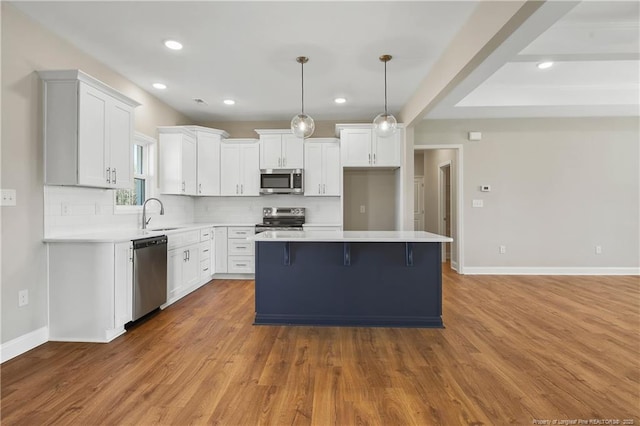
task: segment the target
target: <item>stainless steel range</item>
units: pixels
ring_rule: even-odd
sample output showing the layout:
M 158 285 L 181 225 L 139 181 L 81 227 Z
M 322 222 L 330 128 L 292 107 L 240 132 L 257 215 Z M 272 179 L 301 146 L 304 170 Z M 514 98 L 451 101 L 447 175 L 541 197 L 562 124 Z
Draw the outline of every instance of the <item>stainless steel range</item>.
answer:
M 305 222 L 305 208 L 299 207 L 265 207 L 263 210 L 263 222 L 255 225 L 255 233 L 277 230 L 303 230 L 303 225 Z

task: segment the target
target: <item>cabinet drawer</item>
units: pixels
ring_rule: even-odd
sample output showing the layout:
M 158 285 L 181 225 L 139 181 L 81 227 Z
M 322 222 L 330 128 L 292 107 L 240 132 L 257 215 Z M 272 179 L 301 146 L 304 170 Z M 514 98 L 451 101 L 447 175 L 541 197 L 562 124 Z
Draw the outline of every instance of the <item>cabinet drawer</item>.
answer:
M 200 258 L 201 260 L 208 259 L 210 258 L 211 246 L 210 242 L 208 241 L 204 241 L 206 242 L 203 242 L 198 245 L 200 253 Z
M 255 272 L 254 265 L 254 256 L 228 256 L 228 273 L 245 273 L 252 274 Z
M 202 242 L 207 241 L 211 239 L 213 235 L 213 231 L 212 228 L 206 228 L 200 230 L 200 241 Z
M 200 278 L 204 278 L 208 277 L 212 275 L 211 270 L 211 263 L 209 258 L 206 258 L 200 262 Z
M 168 235 L 168 250 L 200 242 L 200 231 L 198 230 L 179 233 L 175 233 Z
M 255 234 L 255 228 L 253 227 L 229 227 L 228 230 L 228 238 L 231 239 L 237 239 L 241 238 L 244 239 L 250 236 Z
M 254 256 L 254 241 L 242 240 L 238 239 L 236 240 L 232 240 L 228 241 L 228 255 L 249 255 Z

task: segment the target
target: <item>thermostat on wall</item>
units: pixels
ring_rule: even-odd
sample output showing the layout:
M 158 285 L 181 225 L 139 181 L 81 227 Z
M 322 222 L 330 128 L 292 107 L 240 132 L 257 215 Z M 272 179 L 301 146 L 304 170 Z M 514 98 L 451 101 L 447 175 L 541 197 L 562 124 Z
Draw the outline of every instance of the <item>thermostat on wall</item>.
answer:
M 471 131 L 469 132 L 468 133 L 468 140 L 471 141 L 479 141 L 482 139 L 482 135 L 481 132 L 477 131 Z
M 491 190 L 491 186 L 489 185 L 481 185 L 480 190 L 483 192 L 490 192 Z

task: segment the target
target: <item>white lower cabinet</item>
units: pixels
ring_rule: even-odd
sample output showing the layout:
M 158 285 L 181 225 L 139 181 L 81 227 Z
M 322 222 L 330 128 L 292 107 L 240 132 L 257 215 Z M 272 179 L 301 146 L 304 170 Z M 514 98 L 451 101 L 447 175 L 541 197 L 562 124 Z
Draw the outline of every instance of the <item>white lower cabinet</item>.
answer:
M 124 325 L 132 319 L 132 242 L 120 243 L 48 243 L 49 261 L 49 340 L 57 341 L 108 342 L 125 332 Z
M 167 271 L 167 303 L 170 304 L 199 287 L 203 283 L 200 279 L 200 230 L 174 234 L 169 234 L 168 239 L 169 243 Z
M 232 227 L 214 227 L 214 238 L 215 246 L 214 255 L 215 261 L 214 270 L 215 274 L 227 273 L 230 274 L 255 274 L 255 258 L 254 243 L 246 238 L 255 234 L 255 228 L 252 226 L 234 226 Z

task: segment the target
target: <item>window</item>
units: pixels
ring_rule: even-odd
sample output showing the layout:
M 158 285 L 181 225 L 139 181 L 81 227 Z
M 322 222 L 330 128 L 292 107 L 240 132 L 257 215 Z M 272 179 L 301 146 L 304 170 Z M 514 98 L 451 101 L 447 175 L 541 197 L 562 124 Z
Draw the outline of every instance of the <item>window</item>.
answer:
M 152 196 L 150 193 L 153 187 L 153 174 L 155 139 L 136 133 L 134 141 L 132 157 L 133 161 L 133 187 L 129 189 L 120 189 L 115 192 L 115 200 L 116 210 L 124 212 L 131 210 L 138 210 L 143 204 L 146 199 Z

